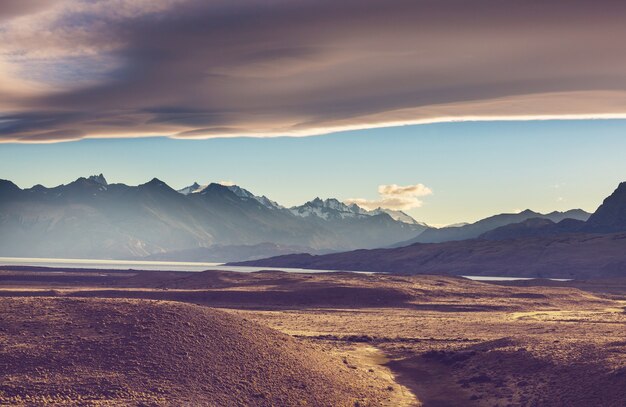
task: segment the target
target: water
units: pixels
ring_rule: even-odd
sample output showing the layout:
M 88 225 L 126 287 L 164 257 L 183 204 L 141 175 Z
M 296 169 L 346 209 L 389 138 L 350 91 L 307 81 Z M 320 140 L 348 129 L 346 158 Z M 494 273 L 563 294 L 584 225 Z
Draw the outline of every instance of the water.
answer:
M 209 270 L 217 270 L 241 272 L 253 272 L 265 270 L 281 271 L 297 273 L 321 273 L 335 272 L 339 270 L 326 270 L 294 268 L 260 267 L 238 266 L 227 266 L 221 263 L 185 262 L 153 261 L 109 260 L 75 259 L 40 258 L 30 258 L 0 257 L 0 265 L 63 268 L 85 269 L 134 270 L 166 271 L 199 272 Z M 461 276 L 468 279 L 478 281 L 503 281 L 532 280 L 532 278 L 488 276 Z M 372 272 L 341 270 L 361 273 L 372 274 Z M 571 281 L 568 279 L 548 279 L 556 281 Z
M 317 273 L 336 272 L 339 270 L 325 270 L 293 268 L 259 267 L 237 266 L 227 266 L 222 263 L 186 262 L 154 261 L 109 260 L 75 259 L 41 258 L 30 258 L 0 257 L 0 265 L 14 266 L 48 267 L 57 268 L 126 270 L 132 269 L 137 270 L 166 271 L 199 272 L 209 270 L 236 271 L 237 272 L 254 272 L 264 270 L 269 270 L 299 273 Z
M 488 276 L 461 276 L 470 280 L 481 281 L 509 281 L 530 280 L 534 280 L 538 278 L 518 277 L 510 277 Z M 559 281 L 571 281 L 571 279 L 546 278 L 545 278 L 546 280 Z

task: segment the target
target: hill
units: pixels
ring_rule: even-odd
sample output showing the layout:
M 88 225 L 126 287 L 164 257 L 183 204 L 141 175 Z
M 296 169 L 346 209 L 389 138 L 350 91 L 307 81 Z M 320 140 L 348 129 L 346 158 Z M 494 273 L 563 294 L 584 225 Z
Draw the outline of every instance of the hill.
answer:
M 479 239 L 433 244 L 416 244 L 400 248 L 388 249 L 361 250 L 316 256 L 307 254 L 295 254 L 254 261 L 235 263 L 233 265 L 265 267 L 280 267 L 334 270 L 371 271 L 401 274 L 440 274 L 488 276 L 571 278 L 614 277 L 622 275 L 626 272 L 626 232 L 621 234 L 601 235 L 581 234 L 539 238 L 535 237 L 510 240 L 498 240 L 494 241 Z
M 0 405 L 40 405 L 44 404 L 83 405 L 246 405 L 250 406 L 293 405 L 380 405 L 391 396 L 381 383 L 364 371 L 352 369 L 331 353 L 327 353 L 315 345 L 304 344 L 291 337 L 233 315 L 203 307 L 180 303 L 128 300 L 29 298 L 1 298 L 0 304 L 3 320 L 0 336 L 3 345 L 0 353 Z
M 407 246 L 416 243 L 438 243 L 452 241 L 464 240 L 477 238 L 486 233 L 495 229 L 509 225 L 524 222 L 530 219 L 542 219 L 557 223 L 567 219 L 571 219 L 581 221 L 586 221 L 590 216 L 590 214 L 580 209 L 575 209 L 563 212 L 556 211 L 546 214 L 542 214 L 528 209 L 518 213 L 502 214 L 492 216 L 470 224 L 440 228 L 428 228 L 412 239 L 394 244 L 390 247 L 396 247 Z

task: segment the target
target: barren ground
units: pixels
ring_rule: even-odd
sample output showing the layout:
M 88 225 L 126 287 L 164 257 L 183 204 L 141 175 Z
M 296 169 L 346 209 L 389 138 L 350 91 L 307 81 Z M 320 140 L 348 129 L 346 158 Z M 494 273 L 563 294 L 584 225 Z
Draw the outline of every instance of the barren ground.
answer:
M 87 398 L 94 403 L 126 404 L 261 405 L 338 405 L 513 406 L 626 406 L 626 283 L 617 281 L 559 283 L 538 281 L 489 285 L 456 277 L 368 275 L 346 273 L 314 274 L 203 272 L 205 273 L 19 270 L 0 270 L 0 376 L 0 401 L 52 400 L 70 403 Z M 225 366 L 224 355 L 234 363 Z

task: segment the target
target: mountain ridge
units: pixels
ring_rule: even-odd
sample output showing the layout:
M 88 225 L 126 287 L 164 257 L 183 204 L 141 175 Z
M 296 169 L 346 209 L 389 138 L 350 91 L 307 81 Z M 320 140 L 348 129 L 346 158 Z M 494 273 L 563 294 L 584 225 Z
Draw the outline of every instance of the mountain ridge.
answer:
M 242 250 L 240 260 L 250 259 L 249 252 L 257 258 L 286 253 L 284 247 L 300 248 L 309 253 L 335 252 L 393 246 L 433 229 L 401 212 L 381 208 L 366 210 L 355 204 L 346 204 L 335 198 L 322 199 L 317 197 L 301 205 L 288 208 L 264 196 L 257 195 L 239 186 L 219 183 L 193 184 L 177 191 L 157 177 L 137 186 L 108 182 L 103 174 L 78 178 L 70 183 L 48 188 L 38 185 L 23 190 L 9 180 L 0 180 L 0 255 L 17 257 L 138 258 L 149 256 L 179 256 L 183 253 L 206 253 L 206 261 L 216 261 L 215 251 L 202 249 L 223 247 L 226 261 L 238 260 L 230 254 L 238 247 Z M 555 219 L 569 215 L 586 216 L 585 211 L 554 212 L 544 215 L 528 210 L 518 214 L 497 215 L 478 222 L 484 224 L 499 218 L 490 227 L 513 223 L 521 217 L 541 216 Z M 268 242 L 277 246 L 264 246 L 267 250 L 264 256 L 251 247 Z M 464 232 L 475 224 L 446 229 Z
M 407 246 L 416 243 L 440 243 L 448 241 L 453 241 L 466 240 L 476 238 L 487 232 L 507 225 L 522 222 L 534 218 L 539 218 L 548 219 L 556 223 L 569 218 L 579 220 L 586 220 L 592 215 L 580 209 L 572 209 L 564 212 L 554 211 L 547 214 L 543 214 L 527 209 L 518 213 L 506 213 L 491 216 L 470 224 L 459 226 L 451 226 L 440 228 L 431 228 L 427 229 L 415 237 L 406 241 L 396 243 L 389 247 L 396 247 Z
M 337 209 L 343 211 L 345 205 L 336 200 L 325 211 L 329 216 L 302 217 L 264 196 L 258 196 L 238 186 L 210 183 L 203 187 L 196 183 L 184 191 L 177 191 L 158 178 L 136 186 L 107 182 L 105 176 L 81 177 L 67 184 L 49 188 L 39 185 L 23 190 L 10 181 L 0 181 L 0 255 L 23 257 L 132 258 L 218 245 L 227 246 L 254 246 L 265 242 L 304 248 L 313 252 L 377 247 L 410 237 L 424 227 L 397 221 L 386 214 L 371 214 L 360 216 L 342 216 Z
M 446 274 L 488 276 L 571 278 L 613 277 L 626 275 L 626 183 L 622 183 L 586 221 L 565 218 L 556 223 L 549 219 L 535 217 L 494 229 L 478 238 L 434 243 L 416 243 L 398 247 L 369 250 L 361 250 L 323 255 L 294 254 L 247 262 L 237 262 L 232 265 L 264 267 L 286 267 L 339 270 L 387 272 L 397 274 Z M 522 216 L 533 215 L 528 211 Z

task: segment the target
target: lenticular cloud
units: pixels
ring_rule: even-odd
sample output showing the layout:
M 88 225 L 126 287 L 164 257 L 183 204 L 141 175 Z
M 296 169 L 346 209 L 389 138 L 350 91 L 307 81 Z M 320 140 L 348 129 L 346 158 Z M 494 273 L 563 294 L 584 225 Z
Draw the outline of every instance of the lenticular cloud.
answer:
M 496 0 L 394 0 L 382 2 L 370 0 L 326 1 L 224 1 L 176 0 L 31 1 L 4 0 L 0 6 L 0 142 L 51 142 L 93 137 L 125 137 L 164 136 L 177 138 L 301 136 L 340 130 L 414 123 L 466 120 L 626 117 L 626 55 L 624 15 L 626 7 L 622 1 L 604 0 L 601 7 L 592 2 L 573 0 L 508 2 Z

